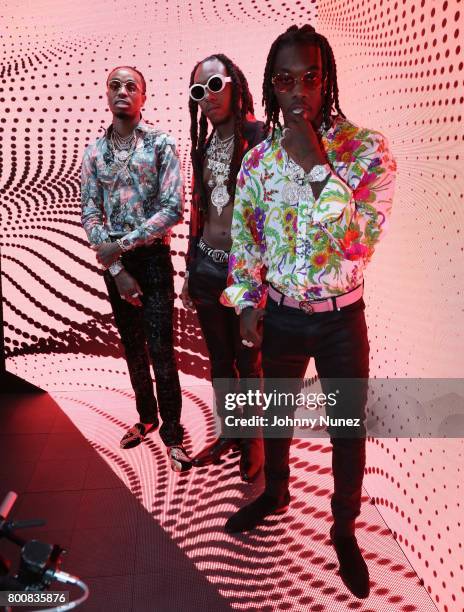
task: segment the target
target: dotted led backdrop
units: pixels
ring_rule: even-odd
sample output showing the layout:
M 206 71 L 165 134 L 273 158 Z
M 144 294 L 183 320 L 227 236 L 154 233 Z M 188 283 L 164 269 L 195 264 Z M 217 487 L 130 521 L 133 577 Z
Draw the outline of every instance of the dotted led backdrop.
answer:
M 1 262 L 7 369 L 49 390 L 90 440 L 96 442 L 95 430 L 108 423 L 106 415 L 98 413 L 102 393 L 126 394 L 128 415 L 120 423 L 133 419 L 130 385 L 102 279 L 80 224 L 79 193 L 80 162 L 85 145 L 95 139 L 110 122 L 105 99 L 105 76 L 114 65 L 133 64 L 145 74 L 148 87 L 144 116 L 176 137 L 187 188 L 185 219 L 174 230 L 172 246 L 177 294 L 183 280 L 189 206 L 188 80 L 193 64 L 212 52 L 225 52 L 244 70 L 255 98 L 257 118 L 262 118 L 260 101 L 263 67 L 270 44 L 289 24 L 310 22 L 330 40 L 336 57 L 342 110 L 356 123 L 386 134 L 399 167 L 390 231 L 366 273 L 367 318 L 371 343 L 371 373 L 383 377 L 458 377 L 462 371 L 463 239 L 463 104 L 462 3 L 434 1 L 329 0 L 316 2 L 265 0 L 246 2 L 205 1 L 117 2 L 110 0 L 83 0 L 73 6 L 63 0 L 39 0 L 29 3 L 18 1 L 1 2 L 0 131 Z M 365 488 L 440 611 L 463 609 L 462 440 L 410 441 L 370 441 Z M 188 443 L 197 451 L 209 431 L 209 410 L 203 404 L 209 365 L 196 318 L 176 301 L 176 352 L 184 390 L 184 423 L 197 434 Z M 411 608 L 390 589 L 384 594 L 374 610 L 428 610 L 432 602 Z M 116 470 L 111 436 L 98 449 Z M 308 446 L 294 444 L 295 465 L 308 461 Z M 287 595 L 283 602 L 305 610 L 304 595 Z M 394 592 L 395 570 L 379 557 L 377 570 L 385 566 Z M 296 534 L 305 529 L 304 514 L 296 519 Z M 408 586 L 399 581 L 400 597 L 408 593 Z M 176 497 L 175 481 L 170 481 L 171 495 Z M 150 491 L 147 474 L 139 475 Z

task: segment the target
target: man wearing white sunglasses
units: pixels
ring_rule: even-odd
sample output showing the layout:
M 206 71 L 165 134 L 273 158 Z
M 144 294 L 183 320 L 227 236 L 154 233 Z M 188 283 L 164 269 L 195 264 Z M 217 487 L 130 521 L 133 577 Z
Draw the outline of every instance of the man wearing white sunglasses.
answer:
M 191 74 L 189 107 L 191 118 L 191 156 L 193 168 L 193 188 L 186 279 L 181 293 L 184 307 L 196 310 L 209 353 L 212 379 L 228 379 L 234 382 L 240 379 L 257 379 L 261 377 L 261 361 L 259 349 L 249 348 L 241 342 L 238 318 L 234 312 L 219 303 L 219 297 L 226 286 L 229 249 L 231 245 L 231 224 L 236 178 L 244 153 L 264 139 L 263 123 L 255 120 L 253 114 L 253 103 L 246 79 L 241 70 L 224 54 L 215 54 L 196 64 Z M 256 478 L 262 465 L 262 440 L 257 438 L 228 437 L 220 435 L 214 442 L 202 450 L 193 460 L 194 466 L 203 466 L 215 463 L 232 448 L 237 447 L 241 450 L 240 474 L 243 481 L 250 482 Z M 216 393 L 217 414 L 222 417 L 223 404 L 220 394 Z M 213 129 L 208 137 L 209 124 Z M 198 122 L 198 109 L 202 113 Z

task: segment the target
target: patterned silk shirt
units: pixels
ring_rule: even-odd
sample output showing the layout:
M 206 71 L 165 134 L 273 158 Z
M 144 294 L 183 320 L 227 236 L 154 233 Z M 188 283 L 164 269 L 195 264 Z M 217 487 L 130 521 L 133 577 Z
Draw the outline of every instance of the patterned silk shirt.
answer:
M 129 249 L 149 245 L 155 238 L 161 238 L 169 233 L 170 228 L 181 220 L 183 209 L 183 187 L 179 163 L 173 138 L 141 120 L 136 128 L 137 144 L 125 173 L 115 161 L 110 141 L 112 126 L 95 143 L 88 146 L 85 151 L 82 164 L 82 181 L 81 192 L 82 222 L 90 243 L 96 245 L 108 240 L 110 236 L 124 237 Z
M 336 117 L 322 139 L 322 144 L 332 171 L 317 201 L 309 188 L 305 197 L 293 205 L 283 202 L 282 189 L 290 180 L 287 168 L 288 156 L 280 144 L 281 133 L 277 130 L 273 139 L 269 138 L 254 148 L 244 157 L 237 183 L 232 226 L 233 243 L 229 263 L 228 287 L 221 296 L 221 302 L 225 305 L 239 308 L 262 305 L 266 296 L 266 283 L 270 283 L 282 293 L 299 301 L 321 299 L 342 294 L 355 288 L 363 282 L 363 271 L 370 259 L 377 243 L 384 234 L 392 203 L 396 165 L 389 151 L 387 141 L 380 133 L 358 127 L 342 117 Z

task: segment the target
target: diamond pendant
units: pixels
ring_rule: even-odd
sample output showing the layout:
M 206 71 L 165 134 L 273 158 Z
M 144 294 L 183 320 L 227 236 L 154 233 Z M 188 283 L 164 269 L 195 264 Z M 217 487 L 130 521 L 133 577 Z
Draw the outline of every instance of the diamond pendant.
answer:
M 311 186 L 307 184 L 300 187 L 300 200 L 307 201 L 311 201 L 312 196 L 313 194 Z
M 119 161 L 123 162 L 126 161 L 129 156 L 129 151 L 125 150 L 120 150 L 118 151 L 117 151 L 116 155 Z
M 126 184 L 124 185 L 130 186 L 133 184 L 133 180 L 130 174 L 126 172 L 124 176 L 121 177 L 123 182 Z
M 216 207 L 219 217 L 222 213 L 222 209 L 225 207 L 229 200 L 229 195 L 227 189 L 225 185 L 216 185 L 213 190 L 211 194 L 211 202 Z
M 286 183 L 282 190 L 282 197 L 285 203 L 290 205 L 294 205 L 298 204 L 300 197 L 300 187 L 297 183 L 293 181 L 288 181 L 290 182 Z

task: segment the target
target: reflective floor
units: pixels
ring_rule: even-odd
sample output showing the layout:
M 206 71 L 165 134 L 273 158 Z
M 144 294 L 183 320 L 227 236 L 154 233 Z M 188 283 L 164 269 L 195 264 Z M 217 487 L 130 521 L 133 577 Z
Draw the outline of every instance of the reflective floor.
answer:
M 47 527 L 30 530 L 21 535 L 60 544 L 69 550 L 63 569 L 84 578 L 91 588 L 91 597 L 81 610 L 219 610 L 234 609 L 271 611 L 284 610 L 323 612 L 358 610 L 365 612 L 425 612 L 437 610 L 378 511 L 365 494 L 357 535 L 371 575 L 371 596 L 365 601 L 354 599 L 338 577 L 335 553 L 328 540 L 331 489 L 330 444 L 325 440 L 295 440 L 292 447 L 292 503 L 288 512 L 279 518 L 269 518 L 263 526 L 248 534 L 236 536 L 224 534 L 223 523 L 234 510 L 255 497 L 263 486 L 262 480 L 248 486 L 239 480 L 237 453 L 230 453 L 221 465 L 192 470 L 184 475 L 175 474 L 168 466 L 165 450 L 157 433 L 150 434 L 141 446 L 123 452 L 118 443 L 125 430 L 136 421 L 132 392 L 116 390 L 58 392 L 33 396 L 2 396 L 0 447 L 0 496 L 12 488 L 21 495 L 11 514 L 18 519 L 42 517 L 47 520 Z M 208 385 L 184 388 L 183 420 L 187 433 L 185 441 L 188 451 L 196 452 L 214 436 Z M 18 550 L 1 541 L 0 553 L 13 559 Z

